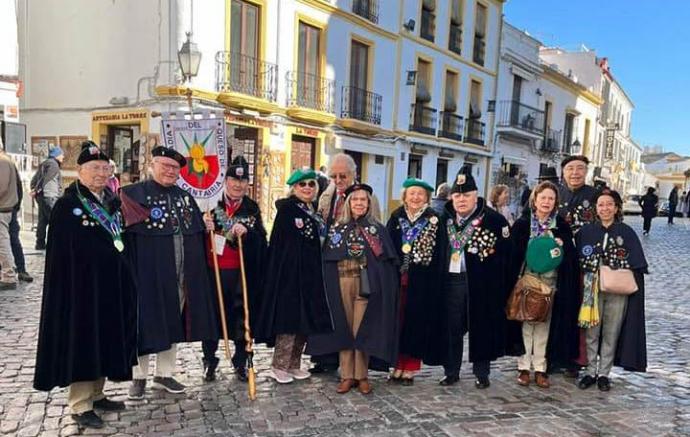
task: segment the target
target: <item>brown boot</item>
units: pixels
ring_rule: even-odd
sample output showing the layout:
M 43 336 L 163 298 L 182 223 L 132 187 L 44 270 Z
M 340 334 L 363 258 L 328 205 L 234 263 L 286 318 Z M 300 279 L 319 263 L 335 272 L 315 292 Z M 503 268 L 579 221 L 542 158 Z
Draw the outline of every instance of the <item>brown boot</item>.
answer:
M 530 372 L 527 370 L 520 370 L 518 376 L 517 381 L 519 385 L 524 386 L 528 386 L 530 383 Z
M 353 379 L 343 379 L 339 384 L 336 391 L 337 393 L 342 394 L 348 393 L 356 384 L 356 381 Z
M 535 382 L 538 387 L 543 388 L 549 388 L 550 384 L 549 379 L 547 374 L 543 372 L 535 372 Z
M 369 379 L 361 379 L 363 380 L 359 380 L 358 388 L 359 392 L 365 395 L 371 393 L 372 389 L 372 387 L 368 380 Z

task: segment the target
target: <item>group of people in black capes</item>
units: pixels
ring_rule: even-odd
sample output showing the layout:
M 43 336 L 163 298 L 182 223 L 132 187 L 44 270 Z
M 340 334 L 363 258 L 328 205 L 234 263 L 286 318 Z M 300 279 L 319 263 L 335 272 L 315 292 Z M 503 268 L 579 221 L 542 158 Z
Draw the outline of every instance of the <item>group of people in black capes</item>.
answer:
M 242 284 L 246 283 L 252 338 L 274 348 L 268 376 L 281 385 L 308 378 L 314 373 L 339 370 L 338 394 L 355 390 L 365 395 L 373 391 L 368 370 L 389 372 L 388 383 L 411 386 L 422 364 L 444 367 L 443 387 L 458 384 L 466 333 L 476 389 L 490 387 L 490 363 L 503 356 L 517 356 L 517 384 L 548 388 L 550 373 L 562 370 L 573 377 L 581 369 L 578 385 L 582 390 L 596 384 L 601 391 L 610 389 L 609 373 L 613 364 L 634 371 L 645 371 L 644 275 L 648 267 L 637 236 L 621 219 L 622 201 L 618 193 L 607 188 L 597 190 L 585 184 L 588 161 L 584 156 L 570 156 L 562 162 L 563 185 L 543 179 L 532 191 L 527 209 L 512 226 L 480 196 L 470 167 L 463 167 L 452 182 L 448 201 L 435 209 L 431 205 L 434 188 L 421 179 L 409 178 L 402 185 L 401 204 L 384 223 L 373 187 L 356 180 L 357 166 L 348 154 L 333 155 L 328 168 L 329 185 L 320 191 L 317 171 L 297 168 L 287 181 L 289 194 L 275 203 L 276 214 L 268 236 L 258 204 L 248 196 L 250 172 L 246 160 L 237 156 L 227 170 L 223 197 L 213 209 L 203 214 L 192 195 L 175 185 L 182 169 L 194 170 L 183 155 L 165 146 L 153 148 L 149 180 L 124 186 L 117 194 L 105 187 L 110 168 L 108 157 L 94 142 L 86 141 L 78 158 L 78 178 L 55 204 L 50 221 L 34 385 L 39 391 L 68 386 L 68 403 L 72 417 L 80 426 L 100 428 L 105 424 L 96 411 L 123 410 L 126 404 L 104 396 L 104 380 L 131 381 L 128 396 L 131 400 L 145 399 L 151 357 L 156 356 L 151 388 L 181 394 L 186 387 L 175 379 L 176 344 L 201 341 L 205 382 L 216 380 L 218 339 L 222 337 L 220 314 L 224 313 L 234 349 L 232 363 L 237 380 L 247 381 L 251 348 L 247 345 Z M 508 320 L 506 307 L 512 291 L 528 275 L 550 293 L 548 314 L 539 321 Z M 631 273 L 636 290 L 625 295 L 606 291 L 612 274 Z M 213 277 L 217 267 L 222 291 L 222 312 Z M 310 355 L 314 365 L 310 370 L 302 368 L 302 354 Z

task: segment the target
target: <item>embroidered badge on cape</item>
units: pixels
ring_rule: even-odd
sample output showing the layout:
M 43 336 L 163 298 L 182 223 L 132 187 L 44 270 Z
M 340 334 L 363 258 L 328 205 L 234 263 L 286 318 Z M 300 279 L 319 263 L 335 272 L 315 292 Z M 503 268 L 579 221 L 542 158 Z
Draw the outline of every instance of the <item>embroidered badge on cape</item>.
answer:
M 509 226 L 504 226 L 502 229 L 502 235 L 504 238 L 508 238 L 510 235 L 510 231 Z
M 302 218 L 295 218 L 295 225 L 298 229 L 302 229 L 304 226 L 304 222 Z

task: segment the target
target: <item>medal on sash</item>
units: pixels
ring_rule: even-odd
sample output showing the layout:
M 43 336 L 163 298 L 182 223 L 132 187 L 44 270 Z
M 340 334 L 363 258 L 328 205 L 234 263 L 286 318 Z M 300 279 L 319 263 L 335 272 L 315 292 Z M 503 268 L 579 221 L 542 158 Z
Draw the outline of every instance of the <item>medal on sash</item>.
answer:
M 402 231 L 401 235 L 402 239 L 402 245 L 401 249 L 404 254 L 409 254 L 412 250 L 412 244 L 417 238 L 421 233 L 422 229 L 426 226 L 429 221 L 427 218 L 418 220 L 414 226 L 410 226 L 410 223 L 405 219 L 401 217 L 399 220 L 400 226 Z
M 79 192 L 79 189 L 77 185 L 77 196 L 86 210 L 110 235 L 113 240 L 113 245 L 118 252 L 122 252 L 125 246 L 122 240 L 121 231 L 121 227 L 119 219 L 117 215 L 112 216 L 99 204 L 85 197 Z
M 402 251 L 404 254 L 408 254 L 411 252 L 412 248 L 412 246 L 408 243 L 406 243 L 402 245 Z

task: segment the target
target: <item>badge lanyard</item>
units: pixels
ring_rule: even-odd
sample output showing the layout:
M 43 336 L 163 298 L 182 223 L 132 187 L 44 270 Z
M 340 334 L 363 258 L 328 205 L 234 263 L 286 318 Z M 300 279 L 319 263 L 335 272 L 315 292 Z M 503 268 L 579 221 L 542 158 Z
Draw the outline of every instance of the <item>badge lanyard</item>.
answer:
M 97 220 L 102 227 L 110 234 L 114 245 L 118 252 L 122 252 L 124 249 L 124 245 L 121 234 L 122 233 L 119 221 L 116 217 L 114 218 L 100 205 L 93 201 L 85 197 L 79 192 L 79 189 L 77 185 L 77 196 L 82 204 L 92 217 Z
M 471 238 L 476 228 L 480 226 L 483 218 L 483 215 L 467 223 L 461 231 L 457 231 L 456 227 L 452 222 L 448 227 L 449 241 L 451 249 L 451 256 L 454 261 L 458 261 L 460 259 L 460 255 Z

